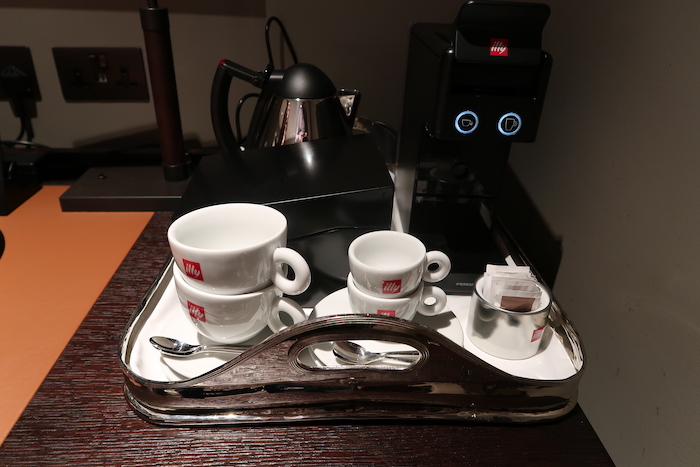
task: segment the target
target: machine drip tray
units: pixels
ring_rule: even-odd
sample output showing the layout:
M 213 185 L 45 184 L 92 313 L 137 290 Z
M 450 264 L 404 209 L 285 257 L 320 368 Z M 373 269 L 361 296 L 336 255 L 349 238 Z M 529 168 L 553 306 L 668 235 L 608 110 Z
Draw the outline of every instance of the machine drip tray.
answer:
M 510 248 L 503 232 L 487 224 L 482 214 L 483 208 L 479 203 L 464 204 L 441 202 L 424 202 L 414 204 L 411 214 L 409 233 L 420 239 L 428 250 L 438 250 L 447 254 L 452 263 L 452 271 L 445 280 L 441 281 L 440 286 L 448 293 L 471 294 L 474 280 L 484 272 L 486 264 L 506 264 L 505 259 L 514 249 Z

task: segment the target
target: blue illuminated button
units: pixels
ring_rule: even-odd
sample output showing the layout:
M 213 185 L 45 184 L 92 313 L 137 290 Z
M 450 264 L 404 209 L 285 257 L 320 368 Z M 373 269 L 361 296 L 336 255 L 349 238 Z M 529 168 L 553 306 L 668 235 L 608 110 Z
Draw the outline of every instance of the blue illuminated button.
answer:
M 505 136 L 511 136 L 516 134 L 521 128 L 522 124 L 522 120 L 520 116 L 513 112 L 502 115 L 498 123 L 498 131 Z
M 455 119 L 455 127 L 458 132 L 464 134 L 469 134 L 473 132 L 477 127 L 479 123 L 479 119 L 477 115 L 472 111 L 464 111 L 459 113 Z

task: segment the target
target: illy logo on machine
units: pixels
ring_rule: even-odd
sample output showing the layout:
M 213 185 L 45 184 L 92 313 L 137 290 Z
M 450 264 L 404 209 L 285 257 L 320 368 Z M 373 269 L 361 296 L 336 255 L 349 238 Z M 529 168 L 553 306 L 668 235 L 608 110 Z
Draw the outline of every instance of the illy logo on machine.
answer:
M 396 280 L 387 280 L 383 281 L 382 286 L 382 293 L 387 294 L 395 294 L 401 292 L 401 278 Z
M 206 322 L 206 318 L 205 311 L 204 307 L 195 304 L 187 300 L 187 305 L 189 313 L 191 317 L 198 320 L 202 322 Z
M 498 38 L 490 38 L 490 51 L 489 56 L 508 56 L 508 39 Z
M 193 279 L 203 281 L 203 278 L 200 263 L 186 260 L 187 259 L 183 259 L 184 273 L 189 277 Z

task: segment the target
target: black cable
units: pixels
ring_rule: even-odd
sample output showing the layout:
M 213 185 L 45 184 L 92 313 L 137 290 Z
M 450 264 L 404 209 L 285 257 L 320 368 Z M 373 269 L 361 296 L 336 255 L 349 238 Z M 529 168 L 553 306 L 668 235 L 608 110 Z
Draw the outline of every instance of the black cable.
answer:
M 18 134 L 15 140 L 18 141 L 22 140 L 24 136 L 26 130 L 25 125 L 25 119 L 20 117 L 20 129 Z
M 398 138 L 398 133 L 393 127 L 386 123 L 378 120 L 371 121 L 373 125 L 384 129 L 391 134 L 394 138 Z
M 288 48 L 294 64 L 298 63 L 298 61 L 294 48 L 283 24 L 279 18 L 273 16 L 268 19 L 266 23 L 265 30 L 265 35 L 266 45 L 268 56 L 268 64 L 269 62 L 274 70 L 274 61 L 270 44 L 269 33 L 270 26 L 272 22 L 276 22 L 280 29 L 282 36 L 286 43 Z
M 20 125 L 24 132 L 25 137 L 24 140 L 27 141 L 32 142 L 34 137 L 34 133 L 32 124 L 31 119 L 26 111 L 25 111 L 20 118 Z M 21 140 L 21 137 L 16 139 Z
M 0 73 L 0 87 L 9 101 L 14 114 L 20 121 L 20 130 L 16 140 L 21 140 L 25 139 L 31 141 L 34 135 L 31 123 L 31 117 L 27 111 L 27 107 L 26 99 L 31 97 L 31 82 L 26 74 L 14 65 L 7 65 Z

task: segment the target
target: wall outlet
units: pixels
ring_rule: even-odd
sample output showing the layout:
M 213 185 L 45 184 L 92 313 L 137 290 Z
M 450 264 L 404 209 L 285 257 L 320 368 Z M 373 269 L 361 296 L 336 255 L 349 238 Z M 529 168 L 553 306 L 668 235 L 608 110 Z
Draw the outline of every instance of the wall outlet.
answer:
M 9 71 L 9 67 L 13 67 L 17 70 L 10 71 L 22 73 L 28 77 L 28 87 L 24 98 L 36 101 L 40 101 L 41 97 L 31 54 L 29 47 L 15 46 L 0 46 L 0 74 L 4 71 Z M 0 100 L 8 100 L 8 99 L 0 85 Z
M 123 101 L 149 101 L 149 95 L 141 49 L 136 47 L 121 47 L 117 48 L 109 47 L 96 48 L 72 47 L 53 47 L 52 51 L 64 99 L 68 102 L 96 101 L 100 102 Z

